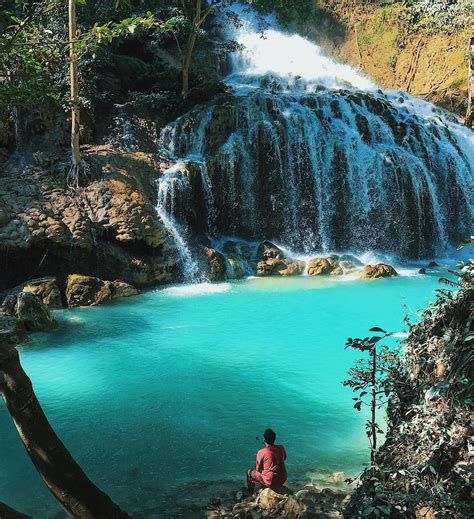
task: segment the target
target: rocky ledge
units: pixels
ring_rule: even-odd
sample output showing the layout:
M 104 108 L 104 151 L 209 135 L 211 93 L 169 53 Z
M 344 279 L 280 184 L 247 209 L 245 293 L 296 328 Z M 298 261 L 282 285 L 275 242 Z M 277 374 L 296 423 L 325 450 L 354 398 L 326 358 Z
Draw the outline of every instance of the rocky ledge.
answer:
M 67 163 L 64 158 L 39 152 L 27 161 L 12 158 L 0 169 L 0 290 L 10 288 L 32 277 L 54 275 L 63 284 L 69 274 L 76 272 L 105 279 L 120 278 L 137 286 L 149 286 L 178 280 L 179 270 L 174 243 L 170 240 L 155 210 L 156 196 L 155 184 L 162 167 L 150 153 L 121 153 L 109 147 L 103 146 L 85 149 L 84 158 L 87 165 L 80 188 L 72 188 L 67 185 Z

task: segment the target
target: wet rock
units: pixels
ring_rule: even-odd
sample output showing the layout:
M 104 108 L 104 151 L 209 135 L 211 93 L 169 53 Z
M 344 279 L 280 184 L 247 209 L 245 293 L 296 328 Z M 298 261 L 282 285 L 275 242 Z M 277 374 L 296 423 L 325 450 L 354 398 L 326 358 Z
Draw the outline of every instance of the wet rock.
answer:
M 204 246 L 202 247 L 203 259 L 202 261 L 204 270 L 208 276 L 209 280 L 214 281 L 220 281 L 226 279 L 226 261 L 224 255 L 214 249 L 209 247 Z
M 57 323 L 50 313 L 48 308 L 36 294 L 25 292 L 21 292 L 17 295 L 16 310 L 16 315 L 17 317 L 28 331 L 44 331 L 49 330 L 55 327 Z
M 259 246 L 257 250 L 257 261 L 266 261 L 270 259 L 285 259 L 285 255 L 281 249 L 269 241 L 265 240 Z
M 21 287 L 23 292 L 32 293 L 38 296 L 47 307 L 55 309 L 62 307 L 62 303 L 60 291 L 55 277 L 47 277 L 29 281 Z
M 223 252 L 226 254 L 233 254 L 238 255 L 246 259 L 250 259 L 252 255 L 252 251 L 250 246 L 248 243 L 241 241 L 237 241 L 229 240 L 224 243 L 223 248 Z
M 110 283 L 95 277 L 73 274 L 68 276 L 66 284 L 66 299 L 69 307 L 88 306 L 92 306 L 97 305 L 112 299 L 112 293 Z
M 372 279 L 397 276 L 398 274 L 392 266 L 380 263 L 375 265 L 366 265 L 361 275 L 361 278 L 368 279 Z
M 418 271 L 419 274 L 426 274 L 426 268 L 420 268 Z
M 439 266 L 438 262 L 432 261 L 427 265 L 427 268 L 438 268 Z
M 331 258 L 314 258 L 308 261 L 308 274 L 313 276 L 322 275 L 326 275 L 330 274 L 334 270 L 336 265 L 335 261 Z
M 282 276 L 286 276 L 303 275 L 305 268 L 305 262 L 297 260 L 284 260 L 286 268 L 279 270 L 278 274 Z
M 7 314 L 0 313 L 0 334 L 15 343 L 18 343 L 25 334 L 25 328 L 22 322 L 15 317 Z
M 270 258 L 263 261 L 259 261 L 257 264 L 257 276 L 268 276 L 277 275 L 281 271 L 286 269 L 287 267 L 286 263 L 282 260 L 277 258 Z
M 111 298 L 114 299 L 118 298 L 134 296 L 139 294 L 139 290 L 133 286 L 123 281 L 115 280 L 116 281 L 109 282 L 111 291 Z

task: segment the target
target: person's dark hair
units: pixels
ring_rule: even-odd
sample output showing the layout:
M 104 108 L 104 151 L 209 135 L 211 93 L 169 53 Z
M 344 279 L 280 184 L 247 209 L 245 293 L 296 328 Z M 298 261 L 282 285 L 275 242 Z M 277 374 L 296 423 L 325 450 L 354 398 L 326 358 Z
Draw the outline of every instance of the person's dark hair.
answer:
M 263 436 L 265 440 L 265 442 L 269 444 L 269 445 L 273 445 L 276 439 L 276 433 L 271 429 L 269 428 L 264 431 Z

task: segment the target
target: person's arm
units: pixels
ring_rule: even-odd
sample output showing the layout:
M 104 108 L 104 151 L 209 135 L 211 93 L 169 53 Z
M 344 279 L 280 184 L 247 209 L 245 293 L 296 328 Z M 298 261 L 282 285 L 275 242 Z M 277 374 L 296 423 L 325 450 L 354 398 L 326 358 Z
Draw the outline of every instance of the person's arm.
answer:
M 283 456 L 283 460 L 286 461 L 287 457 L 287 454 L 285 449 L 282 445 Z

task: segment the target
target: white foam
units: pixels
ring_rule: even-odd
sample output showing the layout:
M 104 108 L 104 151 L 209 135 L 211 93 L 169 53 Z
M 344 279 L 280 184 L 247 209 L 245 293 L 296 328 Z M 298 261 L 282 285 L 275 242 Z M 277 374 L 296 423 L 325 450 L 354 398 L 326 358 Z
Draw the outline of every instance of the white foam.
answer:
M 167 295 L 182 297 L 191 296 L 198 296 L 226 292 L 232 290 L 232 285 L 229 283 L 198 283 L 194 284 L 188 284 L 179 286 L 175 286 L 163 289 L 161 292 Z
M 338 63 L 324 55 L 320 47 L 297 34 L 288 33 L 280 29 L 273 16 L 265 17 L 269 26 L 262 34 L 256 12 L 241 4 L 235 4 L 229 9 L 239 15 L 241 23 L 238 29 L 230 30 L 232 38 L 244 47 L 244 52 L 232 56 L 233 62 L 233 72 L 227 79 L 228 83 L 238 88 L 252 85 L 254 79 L 258 83 L 262 76 L 270 75 L 292 85 L 291 89 L 313 90 L 316 85 L 323 85 L 330 88 L 347 87 L 353 87 L 366 90 L 375 90 L 376 86 L 373 82 L 358 71 L 347 65 Z

